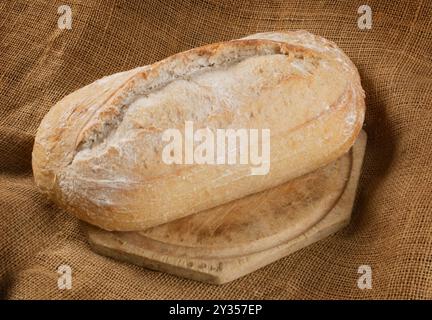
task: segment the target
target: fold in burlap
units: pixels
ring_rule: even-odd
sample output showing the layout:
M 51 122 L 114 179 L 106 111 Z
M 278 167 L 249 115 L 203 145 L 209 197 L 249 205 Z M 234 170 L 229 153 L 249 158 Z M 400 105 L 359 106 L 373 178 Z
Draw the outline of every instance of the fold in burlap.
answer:
M 373 12 L 372 30 L 361 30 L 357 27 L 358 7 L 364 2 L 348 1 L 218 1 L 67 1 L 72 10 L 72 30 L 57 29 L 58 7 L 64 2 L 34 1 L 1 1 L 0 8 L 0 293 L 2 298 L 110 298 L 177 299 L 204 298 L 247 299 L 276 298 L 432 298 L 432 152 L 432 78 L 432 3 L 428 1 L 367 1 Z M 67 94 L 105 75 L 154 62 L 177 52 L 204 44 L 241 37 L 253 33 L 278 29 L 305 29 L 335 41 L 351 58 L 359 69 L 366 94 L 367 111 L 365 127 L 369 137 L 365 160 L 352 220 L 349 226 L 335 235 L 240 279 L 222 286 L 214 286 L 183 279 L 112 260 L 93 253 L 88 246 L 81 224 L 75 219 L 46 200 L 37 191 L 32 181 L 31 154 L 34 135 L 41 120 L 53 104 Z M 61 263 L 71 266 L 73 273 L 72 290 L 58 290 L 56 269 Z M 370 265 L 373 272 L 372 290 L 361 290 L 357 287 L 358 267 L 365 264 Z

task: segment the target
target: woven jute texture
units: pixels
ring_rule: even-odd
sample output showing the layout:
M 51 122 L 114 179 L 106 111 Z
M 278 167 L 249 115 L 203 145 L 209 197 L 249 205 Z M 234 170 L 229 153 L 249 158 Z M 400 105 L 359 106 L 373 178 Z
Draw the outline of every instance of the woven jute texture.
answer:
M 319 299 L 432 298 L 432 1 L 366 1 L 372 9 L 372 28 L 361 30 L 357 26 L 358 8 L 364 1 L 296 1 L 280 0 L 228 1 L 212 0 L 190 1 L 153 0 L 139 1 L 15 1 L 1 0 L 0 8 L 0 297 L 7 299 L 37 298 L 58 299 L 102 299 L 107 298 L 174 299 Z M 367 111 L 364 128 L 368 134 L 369 139 L 352 221 L 348 227 L 328 238 L 242 278 L 221 286 L 208 285 L 112 260 L 93 253 L 90 249 L 80 222 L 45 199 L 37 191 L 33 182 L 31 166 L 31 153 L 36 130 L 42 118 L 57 101 L 67 94 L 103 76 L 154 62 L 178 52 L 209 43 L 227 40 L 258 32 L 304 29 L 334 41 L 349 55 L 359 69 L 366 94 Z M 67 263 L 72 269 L 72 290 L 59 290 L 57 267 Z M 72 11 L 72 29 L 58 29 L 58 6 L 68 4 Z M 372 270 L 372 289 L 360 290 L 357 285 L 360 265 L 369 265 Z

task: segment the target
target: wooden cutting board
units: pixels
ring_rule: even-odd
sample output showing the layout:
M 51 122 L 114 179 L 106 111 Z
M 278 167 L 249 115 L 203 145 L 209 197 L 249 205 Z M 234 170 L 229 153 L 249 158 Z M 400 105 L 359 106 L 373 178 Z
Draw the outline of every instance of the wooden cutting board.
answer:
M 325 167 L 279 186 L 169 223 L 138 232 L 110 232 L 88 225 L 88 237 L 90 245 L 95 252 L 152 269 L 165 272 L 192 279 L 217 284 L 221 284 L 243 276 L 328 236 L 349 223 L 366 144 L 366 133 L 362 131 L 352 149 L 338 160 Z

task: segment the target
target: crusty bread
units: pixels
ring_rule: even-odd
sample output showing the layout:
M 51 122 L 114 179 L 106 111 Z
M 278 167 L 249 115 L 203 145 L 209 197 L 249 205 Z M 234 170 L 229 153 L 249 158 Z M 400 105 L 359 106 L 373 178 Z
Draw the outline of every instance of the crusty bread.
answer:
M 357 70 L 347 56 L 331 42 L 303 31 L 291 32 L 274 32 L 258 34 L 242 39 L 208 45 L 177 54 L 154 64 L 106 77 L 72 93 L 57 103 L 44 118 L 37 132 L 33 152 L 33 169 L 35 181 L 40 190 L 61 206 L 81 219 L 105 229 L 123 231 L 144 229 L 204 210 L 277 185 L 330 163 L 349 150 L 361 129 L 365 113 L 364 96 Z M 247 128 L 270 129 L 271 144 L 270 169 L 268 175 L 251 175 L 249 166 L 241 165 L 177 164 L 169 165 L 162 162 L 162 131 L 171 128 L 182 129 L 188 120 L 194 121 L 194 128 Z

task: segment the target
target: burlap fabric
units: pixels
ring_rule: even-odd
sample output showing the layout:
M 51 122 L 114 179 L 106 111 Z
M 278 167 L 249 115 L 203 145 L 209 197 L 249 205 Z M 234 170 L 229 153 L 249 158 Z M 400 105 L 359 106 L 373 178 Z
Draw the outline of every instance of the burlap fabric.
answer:
M 0 285 L 0 297 L 9 299 L 18 298 L 82 299 L 86 298 L 199 299 L 376 298 L 432 298 L 432 155 L 431 151 L 432 131 L 432 3 L 428 1 L 366 1 L 372 9 L 372 30 L 359 30 L 357 9 L 364 1 L 225 1 L 213 0 L 191 1 L 4 1 L 0 3 Z M 279 29 L 305 29 L 333 40 L 347 53 L 358 67 L 367 96 L 367 110 L 365 126 L 369 139 L 352 221 L 349 226 L 335 235 L 229 284 L 216 286 L 196 282 L 122 263 L 94 254 L 89 248 L 81 223 L 43 198 L 32 183 L 31 154 L 35 132 L 41 120 L 53 104 L 67 94 L 105 75 L 151 63 L 180 51 L 204 44 L 241 37 L 252 33 Z M 56 268 L 62 264 L 69 264 L 73 271 L 72 290 L 58 290 Z M 371 266 L 373 273 L 372 289 L 361 290 L 357 287 L 358 267 L 365 264 Z M 66 3 L 72 8 L 72 30 L 59 30 L 57 7 Z

